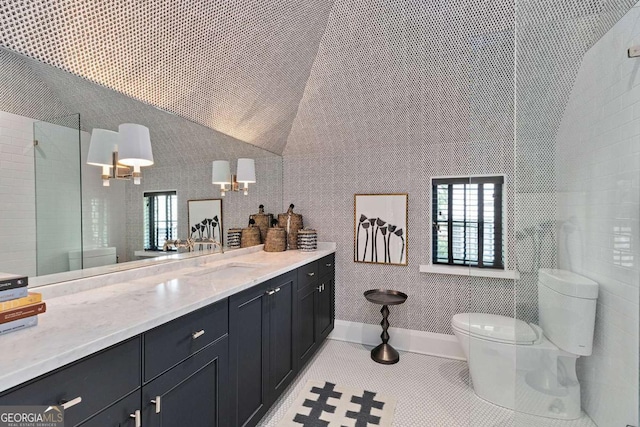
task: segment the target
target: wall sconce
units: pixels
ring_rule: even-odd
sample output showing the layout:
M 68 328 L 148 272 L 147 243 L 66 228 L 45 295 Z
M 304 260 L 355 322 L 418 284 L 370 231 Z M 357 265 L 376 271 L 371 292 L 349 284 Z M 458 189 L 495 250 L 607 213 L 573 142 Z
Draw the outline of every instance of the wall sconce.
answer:
M 248 184 L 252 183 L 256 183 L 255 164 L 254 159 L 243 158 L 239 158 L 237 164 L 237 175 L 231 175 L 229 161 L 223 160 L 217 160 L 212 162 L 212 184 L 219 184 L 221 188 L 221 197 L 224 197 L 227 191 L 240 191 L 240 184 L 244 184 L 242 188 L 244 195 L 248 195 Z M 229 188 L 225 187 L 230 184 Z
M 120 124 L 118 132 L 101 129 L 93 129 L 91 137 L 87 160 L 87 164 L 94 165 L 102 167 L 102 174 L 103 186 L 109 186 L 109 179 L 129 179 L 133 178 L 134 184 L 139 185 L 141 178 L 141 172 L 140 168 L 154 164 L 148 128 L 139 124 Z

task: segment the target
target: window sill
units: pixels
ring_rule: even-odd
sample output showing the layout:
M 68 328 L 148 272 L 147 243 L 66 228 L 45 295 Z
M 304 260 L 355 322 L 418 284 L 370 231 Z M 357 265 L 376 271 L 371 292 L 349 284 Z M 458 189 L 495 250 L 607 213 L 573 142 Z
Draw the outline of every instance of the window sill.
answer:
M 420 265 L 420 273 L 429 273 L 453 275 L 494 278 L 517 280 L 520 278 L 518 271 L 513 270 L 486 269 L 474 267 L 457 266 L 439 265 L 428 264 L 424 265 Z

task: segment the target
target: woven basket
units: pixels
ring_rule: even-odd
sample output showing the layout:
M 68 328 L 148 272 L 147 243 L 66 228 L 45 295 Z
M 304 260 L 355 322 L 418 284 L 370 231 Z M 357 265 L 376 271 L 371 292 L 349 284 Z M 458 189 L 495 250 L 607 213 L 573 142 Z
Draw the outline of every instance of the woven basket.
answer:
M 311 252 L 317 250 L 317 234 L 316 230 L 308 229 L 298 230 L 298 240 L 297 238 L 298 249 L 304 252 Z
M 241 248 L 249 247 L 261 244 L 261 239 L 260 228 L 253 226 L 242 229 L 241 240 Z
M 254 219 L 256 225 L 260 230 L 262 241 L 264 242 L 266 241 L 267 231 L 270 227 L 273 219 L 273 214 L 264 214 L 264 206 L 260 204 L 259 209 L 259 213 L 250 215 L 250 219 Z
M 268 228 L 267 234 L 264 246 L 264 251 L 271 252 L 278 252 L 285 251 L 287 247 L 286 231 L 283 228 L 277 227 L 275 228 Z
M 241 247 L 241 239 L 242 229 L 240 228 L 232 228 L 234 229 L 229 229 L 227 235 L 227 247 L 230 249 L 236 249 Z
M 297 249 L 297 240 L 298 230 L 303 229 L 303 220 L 302 215 L 294 213 L 293 212 L 294 205 L 292 203 L 289 208 L 287 213 L 279 214 L 278 217 L 278 226 L 283 228 L 287 231 L 287 235 L 288 249 L 293 250 Z

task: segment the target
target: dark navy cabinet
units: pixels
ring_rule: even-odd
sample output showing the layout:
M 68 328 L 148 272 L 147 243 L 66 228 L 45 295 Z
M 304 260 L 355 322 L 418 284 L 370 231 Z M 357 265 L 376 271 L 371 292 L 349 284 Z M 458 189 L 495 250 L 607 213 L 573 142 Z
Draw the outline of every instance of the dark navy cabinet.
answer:
M 295 366 L 293 346 L 294 340 L 294 312 L 295 304 L 296 272 L 294 271 L 270 280 L 240 293 L 229 298 L 230 371 L 230 389 L 232 393 L 232 426 L 255 426 L 282 391 L 292 380 L 295 375 Z
M 224 336 L 144 386 L 142 390 L 142 425 L 146 427 L 177 426 L 202 427 L 229 427 L 228 394 L 229 383 L 228 378 L 228 336 Z
M 141 337 L 136 337 L 68 365 L 44 376 L 19 386 L 0 396 L 0 405 L 67 405 L 65 412 L 65 426 L 75 426 L 95 416 L 132 393 L 137 403 L 132 409 L 131 414 L 140 409 L 140 400 L 139 395 L 141 371 Z M 94 422 L 86 425 L 96 425 Z
M 329 334 L 333 330 L 335 314 L 335 290 L 334 284 L 335 278 L 334 255 L 332 254 L 298 269 L 298 277 L 296 329 L 296 338 L 295 351 L 297 368 L 301 369 L 315 353 L 321 343 Z
M 65 425 L 87 427 L 156 427 L 181 426 L 200 427 L 255 426 L 309 360 L 333 328 L 335 314 L 334 255 L 330 255 L 240 292 L 228 298 L 194 311 L 125 341 L 6 391 L 0 393 L 0 405 L 70 405 L 65 412 Z

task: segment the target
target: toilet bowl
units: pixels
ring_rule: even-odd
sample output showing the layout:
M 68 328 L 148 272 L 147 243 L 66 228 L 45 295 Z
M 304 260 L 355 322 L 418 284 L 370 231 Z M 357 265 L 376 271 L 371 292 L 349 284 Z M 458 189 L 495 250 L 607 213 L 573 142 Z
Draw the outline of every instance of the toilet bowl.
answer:
M 575 369 L 577 357 L 591 355 L 598 284 L 588 279 L 568 271 L 545 269 L 539 271 L 538 289 L 540 326 L 509 317 L 482 313 L 464 313 L 453 315 L 452 328 L 467 358 L 474 391 L 480 398 L 500 406 L 529 414 L 559 419 L 575 419 L 580 417 L 580 388 Z

